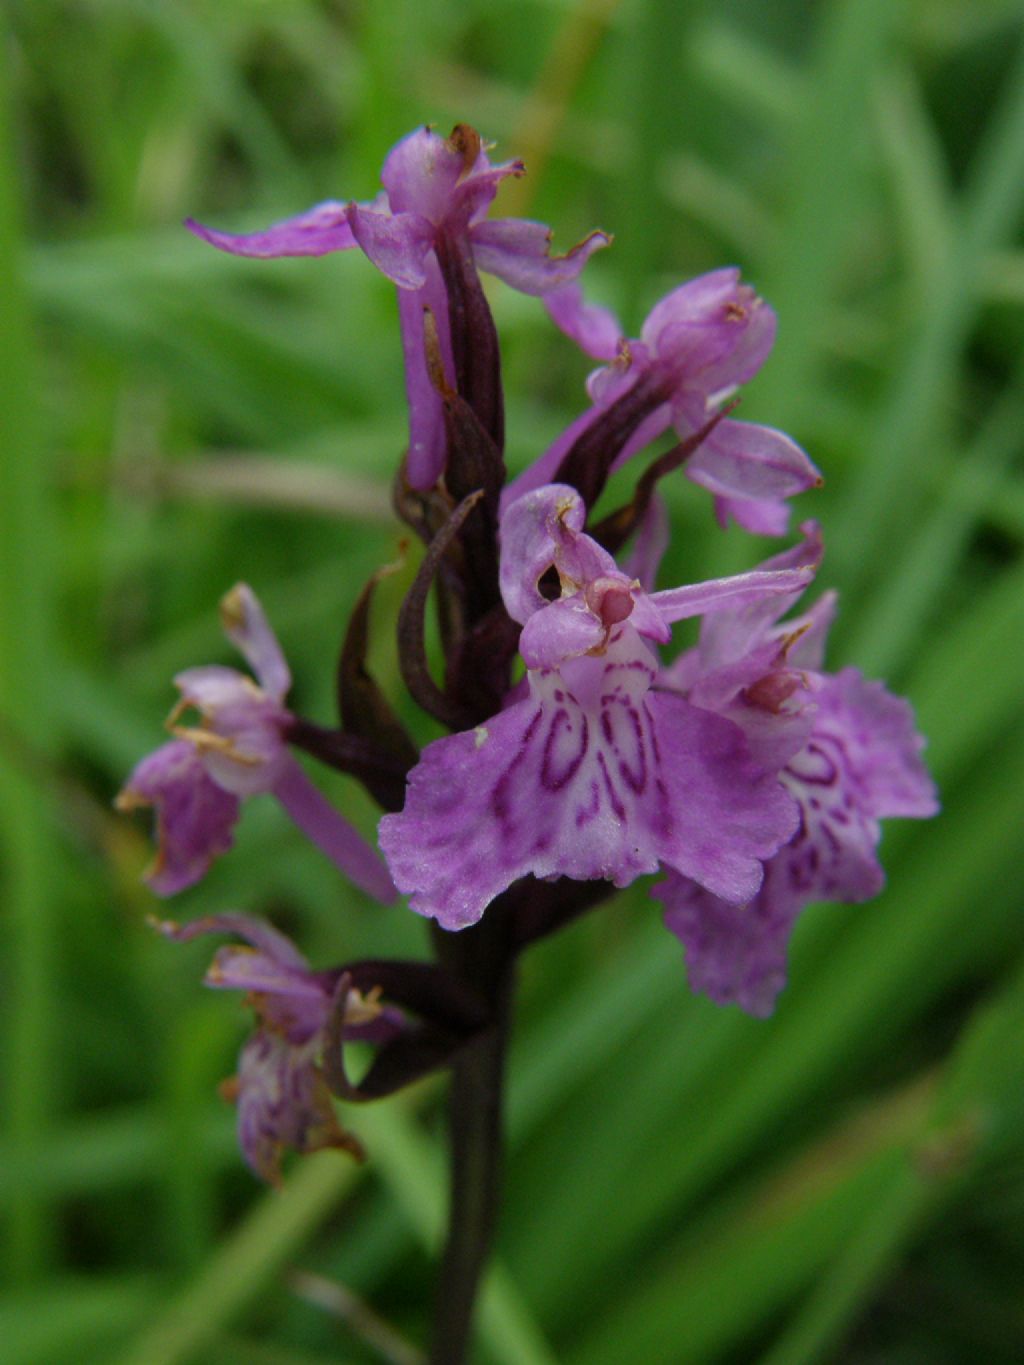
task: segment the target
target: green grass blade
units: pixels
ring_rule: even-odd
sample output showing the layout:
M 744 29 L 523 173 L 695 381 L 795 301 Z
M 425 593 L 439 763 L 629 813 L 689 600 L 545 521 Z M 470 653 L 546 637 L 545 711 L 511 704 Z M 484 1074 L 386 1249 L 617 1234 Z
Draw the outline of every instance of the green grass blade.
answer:
M 51 629 L 54 613 L 52 558 L 54 539 L 50 502 L 50 462 L 42 441 L 37 405 L 35 341 L 24 283 L 19 164 L 15 149 L 7 75 L 14 50 L 7 44 L 0 53 L 0 327 L 0 412 L 3 416 L 0 458 L 4 484 L 0 504 L 0 771 L 0 846 L 3 852 L 2 891 L 11 955 L 11 980 L 5 1013 L 7 1099 L 4 1115 L 14 1149 L 25 1152 L 43 1140 L 53 1108 L 60 993 L 55 980 L 56 923 L 52 866 L 60 860 L 49 827 L 47 805 L 33 777 L 20 763 L 22 745 L 31 754 L 52 749 L 54 739 L 49 701 L 54 669 Z M 53 1230 L 52 1213 L 39 1187 L 14 1193 L 5 1245 L 10 1270 L 15 1279 L 30 1280 L 47 1262 Z

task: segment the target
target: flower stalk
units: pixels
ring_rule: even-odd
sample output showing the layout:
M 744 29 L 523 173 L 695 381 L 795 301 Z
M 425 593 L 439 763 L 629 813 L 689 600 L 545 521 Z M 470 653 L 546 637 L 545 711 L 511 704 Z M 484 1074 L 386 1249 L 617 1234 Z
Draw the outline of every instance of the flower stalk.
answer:
M 449 1094 L 450 1174 L 448 1228 L 435 1291 L 434 1331 L 430 1359 L 432 1365 L 460 1365 L 468 1356 L 475 1303 L 494 1240 L 500 1205 L 503 1162 L 503 1122 L 505 1066 L 515 984 L 515 966 L 510 954 L 507 919 L 500 914 L 455 937 L 435 930 L 436 947 L 442 959 L 485 992 L 491 1007 L 487 1023 L 453 1059 Z

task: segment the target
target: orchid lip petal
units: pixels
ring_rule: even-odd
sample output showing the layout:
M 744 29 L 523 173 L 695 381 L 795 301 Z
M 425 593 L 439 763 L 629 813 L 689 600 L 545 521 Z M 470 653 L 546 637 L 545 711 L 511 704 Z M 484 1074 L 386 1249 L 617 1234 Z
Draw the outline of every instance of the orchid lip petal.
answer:
M 531 669 L 529 695 L 473 730 L 428 745 L 411 775 L 405 810 L 382 819 L 379 837 L 397 886 L 411 895 L 410 906 L 453 930 L 476 921 L 494 896 L 520 876 L 607 879 L 622 887 L 664 861 L 735 902 L 755 894 L 761 878 L 761 862 L 794 832 L 796 807 L 779 783 L 751 760 L 738 726 L 651 689 L 657 669 L 652 655 L 628 621 L 614 629 L 603 653 L 572 658 L 557 669 Z
M 122 811 L 150 805 L 156 809 L 157 852 L 153 863 L 143 876 L 151 889 L 161 896 L 171 896 L 201 880 L 212 862 L 231 847 L 239 810 L 238 798 L 213 781 L 191 743 L 175 738 L 140 761 L 128 779 L 116 803 Z

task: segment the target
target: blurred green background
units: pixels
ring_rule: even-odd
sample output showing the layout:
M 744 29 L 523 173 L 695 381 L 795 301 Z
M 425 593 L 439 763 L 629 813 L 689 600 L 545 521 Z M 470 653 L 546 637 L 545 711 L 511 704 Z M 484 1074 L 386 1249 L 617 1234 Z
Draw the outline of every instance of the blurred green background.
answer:
M 1024 13 L 1005 0 L 621 0 L 380 0 L 6 0 L 0 107 L 0 754 L 5 1094 L 0 1169 L 6 1263 L 0 1325 L 5 1365 L 399 1362 L 425 1337 L 442 1190 L 443 1132 L 436 1088 L 345 1116 L 372 1150 L 365 1169 L 329 1153 L 297 1165 L 282 1194 L 266 1193 L 239 1162 L 231 1112 L 215 1095 L 249 1026 L 240 1002 L 199 987 L 210 945 L 170 946 L 145 929 L 145 824 L 115 819 L 110 802 L 132 764 L 159 741 L 175 669 L 228 658 L 214 605 L 242 577 L 260 592 L 295 667 L 297 708 L 326 722 L 340 631 L 366 574 L 396 554 L 385 492 L 405 430 L 393 289 L 357 254 L 270 264 L 221 257 L 180 229 L 186 213 L 241 231 L 332 197 L 370 197 L 386 148 L 419 122 L 470 121 L 531 170 L 498 204 L 551 222 L 563 249 L 597 224 L 617 238 L 588 268 L 589 286 L 635 330 L 653 299 L 688 275 L 734 262 L 779 311 L 778 347 L 741 409 L 800 438 L 828 479 L 797 511 L 823 520 L 829 552 L 819 582 L 842 590 L 831 663 L 857 662 L 914 701 L 945 806 L 938 821 L 886 830 L 887 894 L 870 905 L 809 910 L 796 937 L 791 985 L 768 1023 L 689 995 L 680 955 L 641 886 L 533 953 L 525 965 L 513 1061 L 507 1208 L 482 1320 L 479 1360 L 487 1365 L 1019 1361 L 1024 1357 L 1024 921 L 1021 913 L 1024 338 Z M 425 950 L 424 924 L 402 908 L 374 909 L 343 884 L 266 800 L 247 808 L 235 852 L 172 908 L 183 918 L 227 907 L 265 913 L 296 935 L 314 961 Z M 520 468 L 579 410 L 586 364 L 531 300 L 493 288 L 509 391 L 510 461 Z M 666 584 L 751 565 L 767 547 L 713 528 L 706 495 L 678 480 Z M 352 783 L 325 784 L 368 830 L 374 815 Z M 382 588 L 378 620 L 393 614 L 409 573 Z M 387 630 L 375 646 L 382 677 L 397 676 Z

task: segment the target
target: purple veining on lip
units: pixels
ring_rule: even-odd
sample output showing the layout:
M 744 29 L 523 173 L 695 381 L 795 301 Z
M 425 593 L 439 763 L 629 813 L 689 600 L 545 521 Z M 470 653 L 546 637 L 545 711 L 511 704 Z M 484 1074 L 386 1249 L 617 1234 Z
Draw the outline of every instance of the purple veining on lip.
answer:
M 531 531 L 509 535 L 507 543 L 526 551 L 527 580 L 505 572 L 506 599 L 515 605 L 539 601 L 528 621 L 552 621 L 551 631 L 529 648 L 528 694 L 474 730 L 436 741 L 425 749 L 411 776 L 404 810 L 381 820 L 380 841 L 397 886 L 410 895 L 410 906 L 453 930 L 474 922 L 498 892 L 522 876 L 606 879 L 622 886 L 663 863 L 678 868 L 733 901 L 752 895 L 760 881 L 762 860 L 794 831 L 795 807 L 777 780 L 752 761 L 741 732 L 732 723 L 651 688 L 657 674 L 656 660 L 633 622 L 636 618 L 668 633 L 656 614 L 658 596 L 610 627 L 586 607 L 587 589 L 618 573 L 598 546 L 571 526 L 572 499 L 557 489 L 538 494 L 556 508 L 556 524 L 547 527 L 528 506 L 516 515 L 530 519 Z M 533 586 L 546 567 L 545 556 L 567 574 L 595 573 L 579 581 L 575 596 L 550 605 Z M 564 631 L 558 608 L 591 614 L 599 648 L 578 653 L 576 625 Z M 796 578 L 768 579 L 736 589 L 741 596 L 795 586 Z M 608 589 L 596 588 L 589 597 L 600 612 Z M 537 666 L 538 656 L 558 661 L 558 666 Z M 713 604 L 724 599 L 716 587 L 707 598 Z M 636 604 L 641 589 L 629 586 Z
M 559 791 L 573 780 L 585 759 L 589 746 L 589 723 L 585 714 L 578 713 L 575 726 L 568 710 L 560 706 L 549 719 L 540 772 L 540 780 L 545 789 L 552 792 Z M 575 733 L 575 753 L 571 749 L 566 753 L 567 743 Z

